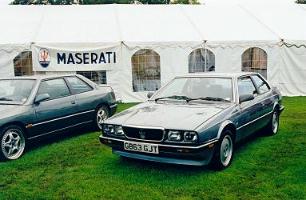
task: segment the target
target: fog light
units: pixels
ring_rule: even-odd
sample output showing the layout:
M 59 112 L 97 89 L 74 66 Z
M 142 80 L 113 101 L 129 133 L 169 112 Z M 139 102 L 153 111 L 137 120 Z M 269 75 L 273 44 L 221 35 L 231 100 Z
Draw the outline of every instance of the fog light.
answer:
M 181 141 L 182 140 L 182 136 L 180 131 L 169 131 L 168 134 L 168 140 L 171 141 Z
M 196 142 L 198 139 L 197 133 L 195 132 L 184 132 L 184 141 L 187 142 Z

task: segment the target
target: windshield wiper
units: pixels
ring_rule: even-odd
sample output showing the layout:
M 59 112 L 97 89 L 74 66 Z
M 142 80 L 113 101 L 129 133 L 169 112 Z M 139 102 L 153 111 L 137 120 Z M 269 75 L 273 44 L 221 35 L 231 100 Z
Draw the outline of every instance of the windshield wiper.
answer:
M 231 102 L 228 100 L 223 98 L 217 97 L 200 97 L 198 98 L 191 98 L 185 101 L 187 101 L 188 102 L 196 100 L 201 100 L 214 101 L 218 101 Z
M 14 100 L 6 97 L 0 97 L 0 101 L 12 101 Z
M 184 100 L 188 102 L 190 99 L 189 97 L 181 95 L 171 95 L 173 96 L 160 97 L 155 99 L 155 102 L 159 101 L 157 100 L 166 99 L 171 99 Z

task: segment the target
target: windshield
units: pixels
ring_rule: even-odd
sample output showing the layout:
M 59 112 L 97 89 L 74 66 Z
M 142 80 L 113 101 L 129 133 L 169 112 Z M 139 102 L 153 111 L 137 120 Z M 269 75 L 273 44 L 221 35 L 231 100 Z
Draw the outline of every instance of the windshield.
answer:
M 0 80 L 0 103 L 6 103 L 10 102 L 11 103 L 15 103 L 20 104 L 26 102 L 28 98 L 29 97 L 35 82 L 35 80 L 16 80 L 11 79 L 13 80 Z
M 232 101 L 233 97 L 232 86 L 232 82 L 231 78 L 207 77 L 185 77 L 183 78 L 177 78 L 172 81 L 160 91 L 155 95 L 153 97 L 154 100 L 169 99 L 175 99 L 186 100 L 187 102 L 196 100 L 215 101 Z

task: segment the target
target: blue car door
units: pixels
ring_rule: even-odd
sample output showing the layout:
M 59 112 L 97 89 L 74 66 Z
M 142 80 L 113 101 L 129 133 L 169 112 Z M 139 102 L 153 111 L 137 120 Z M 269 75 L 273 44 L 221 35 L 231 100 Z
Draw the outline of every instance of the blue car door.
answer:
M 257 123 L 257 127 L 262 128 L 267 125 L 271 118 L 271 115 L 272 113 L 275 100 L 271 90 L 269 86 L 262 78 L 257 75 L 251 75 L 252 79 L 257 89 L 258 93 L 258 102 L 259 100 L 261 106 L 259 110 L 258 109 L 259 118 Z
M 66 80 L 71 91 L 76 97 L 77 105 L 77 110 L 81 114 L 77 116 L 77 120 L 83 123 L 89 123 L 93 121 L 94 119 L 95 109 L 99 102 L 97 100 L 102 98 L 99 94 L 95 94 L 94 89 L 89 85 L 85 82 L 79 78 L 75 76 L 71 76 L 69 77 L 65 77 L 65 81 Z
M 67 85 L 63 78 L 57 78 L 53 79 L 45 80 L 41 82 L 36 96 L 43 94 L 49 94 L 50 98 L 37 104 L 34 104 L 34 108 L 36 116 L 36 122 L 32 125 L 30 137 L 34 137 L 40 135 L 49 134 L 58 131 L 63 130 L 69 127 L 75 126 L 77 122 L 75 122 L 76 107 L 76 103 L 75 96 L 71 94 Z
M 257 118 L 260 117 L 260 113 L 258 112 L 261 108 L 261 104 L 260 104 L 257 90 L 252 80 L 249 76 L 247 76 L 238 79 L 238 92 L 239 96 L 246 95 L 254 95 L 254 99 L 249 101 L 243 102 L 239 104 L 240 114 L 239 116 L 237 130 L 238 130 L 237 139 L 239 140 L 246 137 L 252 133 L 258 130 L 257 123 Z

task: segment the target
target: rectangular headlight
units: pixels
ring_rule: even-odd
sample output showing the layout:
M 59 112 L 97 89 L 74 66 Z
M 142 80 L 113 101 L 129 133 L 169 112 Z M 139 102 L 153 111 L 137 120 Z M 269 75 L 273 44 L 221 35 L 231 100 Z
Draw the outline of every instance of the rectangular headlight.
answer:
M 114 125 L 106 124 L 103 125 L 103 130 L 104 134 L 114 134 L 115 132 L 115 130 Z
M 170 130 L 168 133 L 168 140 L 171 141 L 181 141 L 182 139 L 182 133 L 179 131 Z
M 124 130 L 123 132 L 122 126 L 118 125 L 115 125 L 115 135 L 122 136 L 124 135 Z

